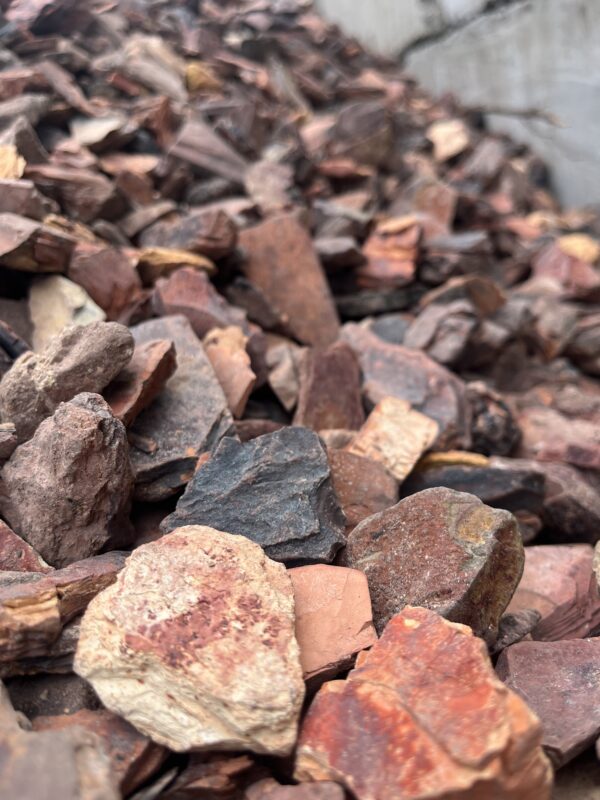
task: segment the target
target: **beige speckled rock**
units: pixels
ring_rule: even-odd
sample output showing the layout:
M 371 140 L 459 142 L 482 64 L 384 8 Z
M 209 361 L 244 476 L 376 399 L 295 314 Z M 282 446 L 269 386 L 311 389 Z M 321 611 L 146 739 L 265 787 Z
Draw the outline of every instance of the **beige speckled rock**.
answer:
M 433 443 L 437 437 L 439 429 L 438 424 L 432 419 L 419 412 L 412 409 L 408 401 L 389 396 L 381 400 L 375 407 L 347 450 L 351 452 L 381 462 L 399 482 L 405 479 L 421 456 Z
M 91 298 L 81 286 L 62 276 L 48 276 L 35 281 L 30 289 L 29 300 L 29 307 L 33 330 L 33 347 L 36 352 L 46 347 L 52 338 L 57 335 L 66 327 L 72 324 L 85 325 L 106 319 L 106 314 Z
M 204 348 L 226 397 L 229 408 L 235 418 L 242 417 L 249 397 L 256 382 L 256 376 L 250 365 L 250 358 L 246 350 L 248 339 L 240 327 L 234 326 L 229 326 L 222 329 L 214 328 L 207 334 L 203 341 Z
M 134 551 L 115 585 L 99 595 L 89 606 L 82 623 L 74 670 L 91 683 L 105 706 L 123 717 L 152 739 L 178 752 L 192 749 L 243 750 L 280 755 L 288 754 L 295 743 L 297 724 L 304 693 L 298 645 L 294 636 L 294 602 L 291 582 L 283 566 L 270 560 L 259 546 L 247 539 L 202 526 L 186 526 Z

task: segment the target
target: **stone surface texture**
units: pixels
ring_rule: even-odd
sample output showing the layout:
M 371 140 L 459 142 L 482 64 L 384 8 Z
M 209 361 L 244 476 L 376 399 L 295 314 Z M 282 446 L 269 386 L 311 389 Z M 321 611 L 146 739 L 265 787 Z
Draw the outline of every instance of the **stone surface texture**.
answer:
M 348 451 L 328 448 L 328 459 L 331 470 L 332 484 L 346 519 L 346 532 L 348 533 L 364 519 L 395 504 L 398 499 L 398 482 L 380 462 Z

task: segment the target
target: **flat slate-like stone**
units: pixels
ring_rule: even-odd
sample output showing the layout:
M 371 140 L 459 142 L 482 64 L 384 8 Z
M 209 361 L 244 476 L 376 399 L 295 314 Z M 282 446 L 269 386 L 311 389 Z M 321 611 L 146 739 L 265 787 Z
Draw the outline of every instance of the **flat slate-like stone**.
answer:
M 540 719 L 543 729 L 543 746 L 555 766 L 560 767 L 591 746 L 600 735 L 600 639 L 574 639 L 554 642 L 520 642 L 503 651 L 497 663 L 496 671 L 505 684 L 524 699 L 528 706 Z
M 474 496 L 443 488 L 434 488 L 412 495 L 391 508 L 367 518 L 350 533 L 342 558 L 347 566 L 363 570 L 368 578 L 376 628 L 381 633 L 392 616 L 408 605 L 418 605 L 432 609 L 452 621 L 470 625 L 476 634 L 483 636 L 494 633 L 521 577 L 524 559 L 523 548 L 514 517 L 508 512 L 490 508 Z
M 177 504 L 176 510 L 164 520 L 160 528 L 167 533 L 183 525 L 205 525 L 248 537 L 262 546 L 270 557 L 283 562 L 308 562 L 331 561 L 344 542 L 344 518 L 331 484 L 330 470 L 325 450 L 317 434 L 305 428 L 291 427 L 261 436 L 243 444 L 229 438 L 224 439 L 207 462 L 198 469 Z
M 185 317 L 173 316 L 144 322 L 131 329 L 137 346 L 158 339 L 170 339 L 174 343 L 177 355 L 177 369 L 163 390 L 150 406 L 137 417 L 130 430 L 131 459 L 136 485 L 136 497 L 141 500 L 158 501 L 174 494 L 191 479 L 199 455 L 212 450 L 223 436 L 234 434 L 233 422 L 224 394 L 201 344 Z
M 446 798 L 455 800 L 549 800 L 553 772 L 540 746 L 541 732 L 539 722 L 515 693 L 506 690 L 495 676 L 484 645 L 467 627 L 446 621 L 433 612 L 422 608 L 407 608 L 390 621 L 381 639 L 368 653 L 362 654 L 346 681 L 329 681 L 319 690 L 303 722 L 297 751 L 295 776 L 302 781 L 335 780 L 359 800 L 429 800 Z

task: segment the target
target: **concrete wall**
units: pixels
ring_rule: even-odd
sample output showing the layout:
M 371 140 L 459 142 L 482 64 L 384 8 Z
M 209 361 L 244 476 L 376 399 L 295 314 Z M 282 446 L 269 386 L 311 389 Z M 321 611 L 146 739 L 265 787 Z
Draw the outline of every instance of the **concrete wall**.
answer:
M 508 133 L 532 146 L 551 166 L 555 188 L 565 205 L 600 204 L 600 0 L 505 0 L 491 4 L 485 0 L 333 0 L 316 0 L 322 12 L 369 46 L 386 55 L 396 53 L 403 58 L 407 69 L 435 94 L 452 91 L 466 104 L 502 112 L 488 115 L 491 127 Z M 554 125 L 535 114 L 527 114 L 537 109 L 555 117 L 559 124 Z

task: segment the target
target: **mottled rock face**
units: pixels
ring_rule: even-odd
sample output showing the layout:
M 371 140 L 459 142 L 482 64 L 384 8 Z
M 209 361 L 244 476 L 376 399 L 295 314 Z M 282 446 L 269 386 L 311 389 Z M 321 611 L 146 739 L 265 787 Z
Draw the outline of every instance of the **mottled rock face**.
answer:
M 549 800 L 552 770 L 540 747 L 541 731 L 538 721 L 515 693 L 506 690 L 495 676 L 482 642 L 473 637 L 469 628 L 447 622 L 431 611 L 421 608 L 407 608 L 391 620 L 379 642 L 359 662 L 346 681 L 332 681 L 321 687 L 301 727 L 296 765 L 296 777 L 301 780 L 337 780 L 359 800 L 453 798 L 471 800 L 496 797 L 509 800 Z
M 541 461 L 562 462 L 586 469 L 600 470 L 600 433 L 598 427 L 594 422 L 583 419 L 570 418 L 550 408 L 534 407 L 522 411 L 518 418 L 522 433 L 520 454 L 527 458 L 533 458 Z
M 99 395 L 83 392 L 67 403 L 61 404 L 50 418 L 42 422 L 31 440 L 18 447 L 1 472 L 4 495 L 0 501 L 0 510 L 14 531 L 38 551 L 45 561 L 54 566 L 63 566 L 95 554 L 105 548 L 124 546 L 133 534 L 128 517 L 133 480 L 124 425 L 113 417 L 107 404 Z
M 540 720 L 543 728 L 543 746 L 555 766 L 559 767 L 568 762 L 592 744 L 600 734 L 600 639 L 574 639 L 554 642 L 520 642 L 510 647 L 501 654 L 496 669 L 499 676 L 508 687 L 521 696 Z
M 117 323 L 96 322 L 85 326 L 70 326 L 54 339 L 41 354 L 29 352 L 21 356 L 0 382 L 0 415 L 3 420 L 12 422 L 16 427 L 19 441 L 23 442 L 32 436 L 40 422 L 52 414 L 59 404 L 69 400 L 81 392 L 100 392 L 130 360 L 133 352 L 133 339 L 128 329 Z
M 284 568 L 267 558 L 259 546 L 245 538 L 200 526 L 188 526 L 134 551 L 115 585 L 93 600 L 83 618 L 75 665 L 76 672 L 90 681 L 105 706 L 121 716 L 158 743 L 180 752 L 192 749 L 235 750 L 248 749 L 259 753 L 288 754 L 294 744 L 298 717 L 304 693 L 298 647 L 294 635 L 293 588 Z
M 256 376 L 251 367 L 250 357 L 247 352 L 248 339 L 240 327 L 230 326 L 223 329 L 216 328 L 211 330 L 206 336 L 203 341 L 204 348 L 226 397 L 231 414 L 237 419 L 243 415 L 250 394 L 256 383 Z
M 420 492 L 405 499 L 396 505 L 363 521 L 349 535 L 343 559 L 348 566 L 363 570 L 368 578 L 376 627 L 380 633 L 391 617 L 407 605 L 420 605 L 434 610 L 449 620 L 470 625 L 476 634 L 483 636 L 495 629 L 516 588 L 523 570 L 523 548 L 514 517 L 509 512 L 492 509 L 471 495 L 440 488 Z
M 365 518 L 395 504 L 398 498 L 398 483 L 380 462 L 344 450 L 328 449 L 328 459 L 331 469 L 332 483 L 346 519 L 346 531 L 349 532 Z
M 15 534 L 5 523 L 0 520 L 0 570 L 5 571 L 30 572 L 38 572 L 42 573 L 50 571 L 51 567 L 46 564 L 38 553 L 26 542 L 20 537 Z
M 282 785 L 272 779 L 265 779 L 249 787 L 244 794 L 244 800 L 345 800 L 345 793 L 341 786 L 331 781 L 321 781 L 317 783 L 305 783 L 297 785 Z
M 206 525 L 248 537 L 262 546 L 269 557 L 286 562 L 330 561 L 344 542 L 344 518 L 332 488 L 326 453 L 318 436 L 306 428 L 287 428 L 257 438 L 243 445 L 229 438 L 223 440 L 209 461 L 196 472 L 178 503 L 175 512 L 165 519 L 161 527 L 166 532 L 185 524 Z

